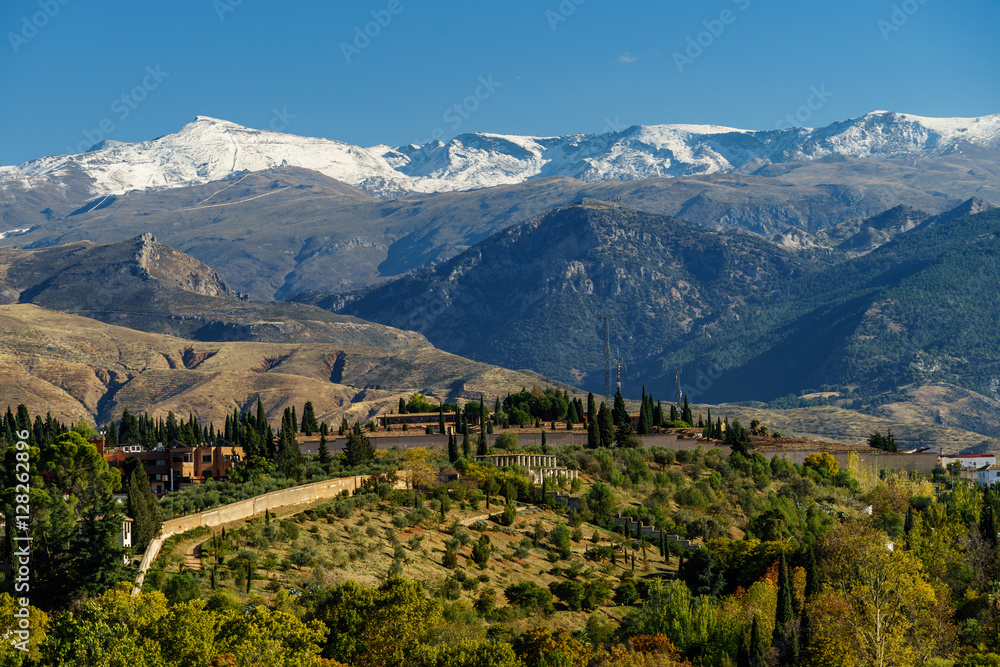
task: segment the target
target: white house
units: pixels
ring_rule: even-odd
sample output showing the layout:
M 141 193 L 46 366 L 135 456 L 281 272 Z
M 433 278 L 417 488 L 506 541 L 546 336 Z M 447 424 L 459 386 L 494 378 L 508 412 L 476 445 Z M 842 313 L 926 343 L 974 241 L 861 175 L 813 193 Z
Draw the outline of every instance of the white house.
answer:
M 991 486 L 995 485 L 1000 477 L 1000 465 L 995 463 L 990 465 L 984 466 L 977 471 L 977 484 L 982 485 Z
M 990 466 L 996 464 L 996 457 L 991 454 L 969 454 L 965 455 L 948 455 L 939 457 L 939 464 L 943 467 L 947 468 L 950 463 L 959 462 L 966 469 L 973 469 L 978 470 L 986 466 Z

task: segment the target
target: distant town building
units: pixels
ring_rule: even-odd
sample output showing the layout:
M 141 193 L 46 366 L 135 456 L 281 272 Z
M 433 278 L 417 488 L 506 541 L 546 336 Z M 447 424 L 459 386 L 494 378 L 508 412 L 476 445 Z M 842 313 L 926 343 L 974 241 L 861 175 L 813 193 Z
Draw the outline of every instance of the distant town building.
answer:
M 990 454 L 969 454 L 967 455 L 943 455 L 939 457 L 939 465 L 946 468 L 950 463 L 959 462 L 963 468 L 977 470 L 987 466 L 991 466 L 996 463 L 996 459 L 994 455 Z
M 976 472 L 977 478 L 977 483 L 982 486 L 994 486 L 1000 478 L 1000 465 L 994 463 L 990 465 L 984 466 Z
M 381 427 L 394 426 L 402 426 L 402 424 L 415 425 L 437 425 L 441 416 L 439 412 L 428 412 L 426 413 L 416 413 L 394 414 L 383 415 L 379 420 Z M 444 411 L 443 416 L 446 425 L 455 423 L 455 412 Z
M 138 460 L 149 479 L 153 493 L 159 496 L 188 484 L 199 484 L 209 479 L 225 478 L 229 469 L 240 465 L 245 457 L 243 449 L 219 438 L 215 444 L 195 447 L 188 447 L 177 441 L 170 442 L 170 447 L 151 450 L 135 445 L 102 452 L 110 467 L 118 468 L 124 479 L 126 462 L 130 458 Z

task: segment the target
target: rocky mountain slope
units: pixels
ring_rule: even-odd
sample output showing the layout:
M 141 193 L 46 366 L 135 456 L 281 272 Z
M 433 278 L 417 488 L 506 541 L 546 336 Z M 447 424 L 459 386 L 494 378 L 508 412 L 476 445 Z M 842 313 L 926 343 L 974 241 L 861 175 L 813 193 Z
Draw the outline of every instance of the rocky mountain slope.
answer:
M 1000 210 L 972 200 L 945 215 L 929 216 L 901 209 L 873 220 L 865 229 L 894 236 L 875 249 L 833 264 L 810 262 L 780 246 L 748 234 L 710 232 L 664 217 L 590 201 L 558 210 L 499 233 L 444 264 L 360 292 L 324 297 L 311 294 L 311 301 L 335 310 L 425 333 L 435 346 L 500 365 L 517 363 L 599 392 L 603 390 L 602 316 L 610 315 L 612 357 L 622 362 L 626 394 L 636 393 L 640 383 L 662 396 L 673 396 L 676 371 L 682 370 L 685 388 L 694 398 L 710 402 L 771 400 L 829 386 L 852 390 L 850 403 L 865 410 L 898 403 L 927 384 L 947 384 L 979 397 L 967 403 L 981 413 L 983 404 L 1000 406 L 1000 335 L 995 325 L 1000 277 Z M 942 408 L 937 409 L 943 423 L 994 435 L 1000 431 L 1000 411 L 974 429 L 966 410 Z
M 82 240 L 112 244 L 148 232 L 164 242 L 212 266 L 231 286 L 255 299 L 285 299 L 307 290 L 341 291 L 362 287 L 421 267 L 442 263 L 497 231 L 552 209 L 588 198 L 615 201 L 634 209 L 673 216 L 710 229 L 748 229 L 808 257 L 834 257 L 872 247 L 885 238 L 880 230 L 874 238 L 837 250 L 866 220 L 901 204 L 934 215 L 950 209 L 974 195 L 1000 202 L 1000 166 L 958 155 L 918 161 L 835 158 L 771 166 L 760 171 L 774 175 L 720 174 L 705 176 L 588 183 L 566 177 L 549 177 L 473 191 L 416 195 L 385 202 L 314 171 L 288 167 L 242 175 L 204 185 L 79 200 L 55 188 L 42 188 L 14 196 L 0 191 L 0 229 L 23 230 L 2 240 L 0 244 L 36 248 Z M 821 233 L 837 226 L 829 238 Z
M 389 350 L 430 346 L 420 335 L 330 313 L 318 308 L 291 303 L 250 301 L 229 287 L 213 269 L 187 255 L 156 241 L 151 234 L 114 244 L 75 243 L 36 250 L 10 248 L 0 249 L 0 303 L 29 303 L 143 331 L 173 335 L 203 341 L 314 342 L 380 346 Z
M 419 331 L 445 349 L 503 365 L 526 367 L 570 381 L 603 388 L 602 315 L 612 315 L 616 356 L 639 373 L 639 365 L 667 353 L 692 336 L 701 336 L 731 320 L 735 308 L 751 300 L 765 299 L 789 279 L 808 270 L 806 261 L 749 233 L 720 233 L 702 229 L 669 217 L 635 211 L 615 204 L 586 199 L 582 204 L 554 210 L 496 234 L 448 262 L 359 293 L 328 297 L 303 297 L 344 314 L 359 314 L 392 326 Z

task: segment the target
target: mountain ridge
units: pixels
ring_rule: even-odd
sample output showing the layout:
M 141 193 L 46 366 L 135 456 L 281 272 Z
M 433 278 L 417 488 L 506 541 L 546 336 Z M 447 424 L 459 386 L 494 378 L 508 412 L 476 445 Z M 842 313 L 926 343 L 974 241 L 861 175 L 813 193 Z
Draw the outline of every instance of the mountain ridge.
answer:
M 451 140 L 420 145 L 359 147 L 340 141 L 253 129 L 201 115 L 175 133 L 144 142 L 102 142 L 83 154 L 44 157 L 13 166 L 0 167 L 0 188 L 27 190 L 44 181 L 75 182 L 83 179 L 93 195 L 119 195 L 131 191 L 196 185 L 238 174 L 285 166 L 297 166 L 314 170 L 382 198 L 392 198 L 404 193 L 427 193 L 474 189 L 516 183 L 547 176 L 569 176 L 587 182 L 620 181 L 758 170 L 770 164 L 809 161 L 838 156 L 872 159 L 929 158 L 962 153 L 970 149 L 1000 154 L 1000 114 L 973 118 L 931 118 L 891 112 L 874 112 L 816 129 L 747 130 L 720 126 L 690 125 L 639 125 L 601 135 L 573 134 L 557 137 L 507 135 L 484 132 L 459 135 Z

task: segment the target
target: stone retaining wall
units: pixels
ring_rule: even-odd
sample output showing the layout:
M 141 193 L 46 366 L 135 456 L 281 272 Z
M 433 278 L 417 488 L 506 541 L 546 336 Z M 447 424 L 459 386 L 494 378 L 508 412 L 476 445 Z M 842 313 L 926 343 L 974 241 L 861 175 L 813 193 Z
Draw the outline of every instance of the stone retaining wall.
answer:
M 345 478 L 332 479 L 275 491 L 194 514 L 176 518 L 164 522 L 160 536 L 150 543 L 140 563 L 140 569 L 132 595 L 138 595 L 146 573 L 158 554 L 165 540 L 174 535 L 186 532 L 201 527 L 213 527 L 249 518 L 269 510 L 333 498 L 345 491 L 351 494 L 361 487 L 367 476 L 357 476 Z M 400 480 L 395 488 L 406 489 L 405 471 L 400 471 Z

